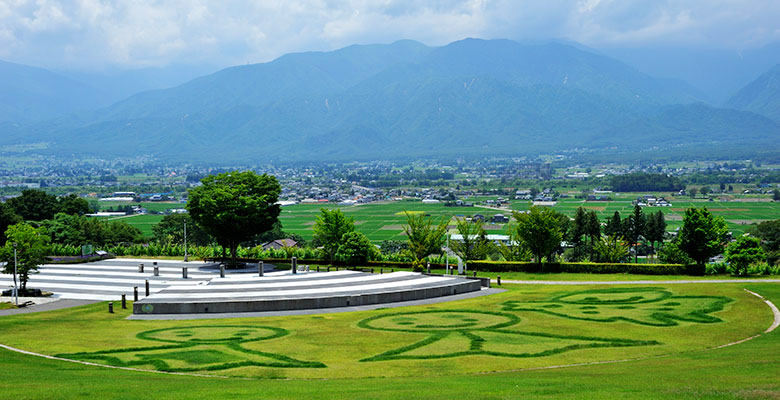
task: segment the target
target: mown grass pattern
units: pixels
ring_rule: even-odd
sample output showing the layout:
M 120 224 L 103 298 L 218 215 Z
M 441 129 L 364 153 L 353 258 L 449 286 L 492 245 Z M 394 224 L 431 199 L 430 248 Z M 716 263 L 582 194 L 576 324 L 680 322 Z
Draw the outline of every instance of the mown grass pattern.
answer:
M 298 360 L 284 355 L 254 350 L 243 347 L 242 343 L 267 340 L 286 336 L 289 332 L 281 328 L 262 326 L 240 325 L 209 325 L 158 329 L 141 332 L 136 335 L 139 339 L 171 343 L 161 346 L 137 347 L 91 352 L 84 352 L 56 355 L 59 357 L 77 360 L 99 362 L 114 366 L 127 367 L 150 366 L 159 371 L 176 372 L 216 371 L 249 366 L 283 368 L 325 368 L 324 363 Z M 170 361 L 178 361 L 192 366 L 173 366 Z
M 703 323 L 716 323 L 724 320 L 710 314 L 723 310 L 733 299 L 723 296 L 675 296 L 665 289 L 654 287 L 642 287 L 638 288 L 609 288 L 565 293 L 543 301 L 509 301 L 502 303 L 502 311 L 524 311 L 537 312 L 569 319 L 608 323 L 621 321 L 648 326 L 662 327 L 677 326 L 680 322 Z
M 417 342 L 370 357 L 360 360 L 362 362 L 417 359 L 422 360 L 460 357 L 474 355 L 521 358 L 548 356 L 574 350 L 607 347 L 622 347 L 656 345 L 661 343 L 654 341 L 563 335 L 538 332 L 522 332 L 503 329 L 519 323 L 521 319 L 513 314 L 475 310 L 425 310 L 427 311 L 383 314 L 361 320 L 357 325 L 362 328 L 385 331 L 427 333 L 429 336 Z M 552 347 L 542 348 L 536 351 L 501 351 L 486 349 L 486 345 L 492 344 L 484 337 L 490 334 L 502 335 L 502 345 L 513 342 L 526 345 L 535 338 L 552 339 Z M 463 339 L 469 343 L 468 348 L 458 351 L 448 351 L 436 353 L 430 347 L 441 341 Z M 427 347 L 429 351 L 423 354 L 409 354 Z M 454 320 L 458 323 L 446 323 L 445 320 Z M 573 341 L 582 343 L 566 344 Z M 560 345 L 553 344 L 559 340 Z

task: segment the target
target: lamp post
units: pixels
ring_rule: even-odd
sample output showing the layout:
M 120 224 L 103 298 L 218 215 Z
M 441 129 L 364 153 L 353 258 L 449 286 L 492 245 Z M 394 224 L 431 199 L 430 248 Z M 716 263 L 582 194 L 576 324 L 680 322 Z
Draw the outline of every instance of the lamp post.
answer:
M 188 258 L 187 241 L 187 237 L 186 220 L 184 223 L 184 262 L 188 262 Z
M 445 255 L 446 257 L 446 265 L 445 274 L 446 276 L 449 272 L 449 251 L 450 253 L 449 244 L 449 232 L 447 232 L 446 241 Z
M 18 293 L 16 275 L 17 277 L 17 242 L 13 243 L 14 251 L 14 277 L 13 275 L 14 286 L 13 290 L 15 299 L 15 305 L 18 306 Z

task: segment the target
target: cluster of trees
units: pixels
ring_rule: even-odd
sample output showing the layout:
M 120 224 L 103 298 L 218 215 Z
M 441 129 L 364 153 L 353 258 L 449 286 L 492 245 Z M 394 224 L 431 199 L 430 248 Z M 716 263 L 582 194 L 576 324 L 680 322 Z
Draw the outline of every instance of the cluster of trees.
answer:
M 74 194 L 58 197 L 40 190 L 28 189 L 23 191 L 20 196 L 10 199 L 4 203 L 0 203 L 0 245 L 5 243 L 6 239 L 5 232 L 8 227 L 23 221 L 33 221 L 38 222 L 51 219 L 57 214 L 61 213 L 69 215 L 83 215 L 93 211 L 88 201 Z
M 664 174 L 655 174 L 639 172 L 622 175 L 616 175 L 611 178 L 611 186 L 614 191 L 627 192 L 658 191 L 679 191 L 685 187 L 679 178 L 672 176 L 668 176 Z
M 132 226 L 121 220 L 107 221 L 96 218 L 91 218 L 80 215 L 71 215 L 63 213 L 58 213 L 51 219 L 41 221 L 37 224 L 44 229 L 52 243 L 77 246 L 88 244 L 99 246 L 115 245 L 122 243 L 141 243 L 144 239 L 142 232 L 136 227 Z

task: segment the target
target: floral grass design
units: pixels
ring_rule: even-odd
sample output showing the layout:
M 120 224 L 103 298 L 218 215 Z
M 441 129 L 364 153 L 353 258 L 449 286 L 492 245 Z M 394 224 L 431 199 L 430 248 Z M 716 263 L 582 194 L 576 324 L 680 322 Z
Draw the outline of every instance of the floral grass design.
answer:
M 504 329 L 520 323 L 520 317 L 506 313 L 472 310 L 428 310 L 417 312 L 408 312 L 379 315 L 362 320 L 358 324 L 361 328 L 386 331 L 421 333 L 427 333 L 428 337 L 417 342 L 370 357 L 359 360 L 363 362 L 408 359 L 436 359 L 478 355 L 520 358 L 548 356 L 574 350 L 604 347 L 619 347 L 656 345 L 660 342 L 625 339 L 562 335 L 548 333 L 515 331 Z
M 284 368 L 326 368 L 322 363 L 298 360 L 284 355 L 247 349 L 240 344 L 245 343 L 273 339 L 286 336 L 289 332 L 281 328 L 245 325 L 210 325 L 160 329 L 145 331 L 135 335 L 140 339 L 169 343 L 161 346 L 141 347 L 56 355 L 60 357 L 88 361 L 100 362 L 115 366 L 126 367 L 150 366 L 159 371 L 175 372 L 215 371 L 250 366 Z
M 723 296 L 675 296 L 664 288 L 649 287 L 641 288 L 614 288 L 590 290 L 566 293 L 543 301 L 508 301 L 502 304 L 502 311 L 527 311 L 538 312 L 559 317 L 586 321 L 610 323 L 620 321 L 649 326 L 665 327 L 679 325 L 680 322 L 701 323 L 713 323 L 722 322 L 722 319 L 709 314 L 723 310 L 733 299 Z

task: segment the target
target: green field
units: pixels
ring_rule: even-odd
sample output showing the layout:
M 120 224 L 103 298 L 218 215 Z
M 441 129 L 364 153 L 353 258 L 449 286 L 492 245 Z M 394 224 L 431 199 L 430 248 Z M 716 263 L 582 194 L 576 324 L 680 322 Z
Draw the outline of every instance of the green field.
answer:
M 370 240 L 377 244 L 384 240 L 406 240 L 402 227 L 406 221 L 404 211 L 423 212 L 437 219 L 461 216 L 470 216 L 477 213 L 490 217 L 499 213 L 507 216 L 511 213 L 509 209 L 503 209 L 480 207 L 446 207 L 442 204 L 423 204 L 421 201 L 404 201 L 373 203 L 361 205 L 340 207 L 332 204 L 299 204 L 282 208 L 280 219 L 286 232 L 297 234 L 310 241 L 313 234 L 312 226 L 322 207 L 330 209 L 339 208 L 346 214 L 355 220 L 357 230 L 367 235 Z M 751 201 L 710 202 L 706 200 L 666 196 L 672 203 L 673 207 L 644 207 L 645 213 L 664 211 L 670 232 L 680 226 L 685 209 L 692 207 L 707 207 L 716 215 L 721 216 L 726 220 L 729 230 L 738 235 L 742 233 L 753 223 L 780 218 L 780 203 Z M 589 202 L 579 199 L 569 198 L 561 199 L 553 208 L 572 217 L 579 206 L 596 211 L 602 222 L 618 210 L 624 218 L 634 209 L 631 203 L 639 194 L 621 194 L 613 197 L 613 201 L 603 202 Z M 147 237 L 152 235 L 151 227 L 162 219 L 163 215 L 150 214 L 123 218 L 122 220 L 140 229 Z M 178 203 L 148 202 L 140 204 L 151 211 L 159 212 L 171 208 L 181 208 L 185 205 Z M 506 233 L 505 225 L 486 223 L 485 227 L 489 234 L 499 234 Z M 526 210 L 532 204 L 528 201 L 513 200 L 510 205 L 510 210 Z M 131 204 L 110 202 L 100 205 L 104 207 Z M 475 200 L 495 199 L 497 196 L 481 197 Z M 454 229 L 454 220 L 450 224 Z
M 402 228 L 406 220 L 403 211 L 419 211 L 428 214 L 436 219 L 444 217 L 468 216 L 478 213 L 488 217 L 498 214 L 510 215 L 509 210 L 504 209 L 477 207 L 446 207 L 442 204 L 424 204 L 419 201 L 398 201 L 400 202 L 377 203 L 356 206 L 340 207 L 343 212 L 355 219 L 356 229 L 367 235 L 373 242 L 378 243 L 384 240 L 406 240 Z M 751 223 L 780 218 L 780 203 L 772 202 L 710 202 L 702 199 L 693 200 L 689 198 L 673 198 L 666 196 L 672 201 L 673 207 L 644 207 L 645 213 L 664 211 L 670 232 L 680 226 L 685 210 L 690 207 L 708 207 L 715 215 L 722 216 L 726 221 L 729 229 L 736 235 L 743 233 Z M 570 198 L 559 200 L 554 209 L 573 217 L 578 206 L 596 211 L 602 222 L 618 210 L 624 218 L 634 209 L 631 203 L 638 194 L 623 194 L 608 202 L 587 202 L 583 200 Z M 299 204 L 283 208 L 280 218 L 285 231 L 298 234 L 308 240 L 312 237 L 313 232 L 312 227 L 321 205 Z M 506 233 L 505 225 L 485 223 L 485 227 L 488 233 Z M 510 210 L 526 210 L 532 205 L 529 201 L 511 201 Z M 326 208 L 338 208 L 330 205 Z
M 127 309 L 108 315 L 104 303 L 44 313 L 0 317 L 0 343 L 25 350 L 93 363 L 155 371 L 230 377 L 226 379 L 111 369 L 46 359 L 0 350 L 0 386 L 10 398 L 333 398 L 755 398 L 776 398 L 780 393 L 780 353 L 780 331 L 763 334 L 774 318 L 769 308 L 761 300 L 742 289 L 748 288 L 780 304 L 780 285 L 773 283 L 736 283 L 635 286 L 574 286 L 508 285 L 505 293 L 433 305 L 344 313 L 277 317 L 176 321 L 126 321 Z M 750 341 L 719 348 L 758 335 Z

